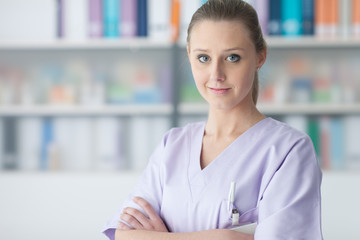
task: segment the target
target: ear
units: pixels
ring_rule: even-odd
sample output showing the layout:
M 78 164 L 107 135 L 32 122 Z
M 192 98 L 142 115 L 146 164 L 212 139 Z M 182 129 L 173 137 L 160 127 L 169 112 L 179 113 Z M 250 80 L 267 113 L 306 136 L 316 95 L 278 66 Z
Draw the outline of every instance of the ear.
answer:
M 265 49 L 257 54 L 257 68 L 261 68 L 261 66 L 265 63 L 267 56 L 267 48 L 265 48 Z

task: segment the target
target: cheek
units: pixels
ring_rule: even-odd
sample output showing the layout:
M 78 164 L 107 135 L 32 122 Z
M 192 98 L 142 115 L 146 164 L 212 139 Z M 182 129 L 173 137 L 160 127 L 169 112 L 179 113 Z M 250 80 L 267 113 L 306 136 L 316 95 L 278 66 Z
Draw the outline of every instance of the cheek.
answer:
M 234 77 L 237 77 L 239 80 L 236 85 L 243 88 L 251 88 L 254 80 L 255 74 L 255 72 L 249 70 L 249 68 L 248 68 L 243 71 L 240 71 L 236 73 Z
M 192 71 L 194 80 L 196 85 L 199 87 L 203 85 L 206 81 L 207 77 L 205 71 L 202 70 L 198 68 L 194 67 L 192 67 Z

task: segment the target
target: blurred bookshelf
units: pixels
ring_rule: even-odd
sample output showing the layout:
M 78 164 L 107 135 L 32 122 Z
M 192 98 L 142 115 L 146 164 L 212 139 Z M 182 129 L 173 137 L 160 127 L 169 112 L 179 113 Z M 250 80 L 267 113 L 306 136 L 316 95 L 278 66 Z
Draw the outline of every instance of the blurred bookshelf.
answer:
M 0 132 L 2 136 L 0 143 L 1 166 L 5 169 L 30 170 L 66 170 L 117 169 L 121 170 L 142 169 L 155 145 L 169 128 L 183 125 L 191 121 L 206 120 L 207 106 L 200 97 L 195 86 L 186 54 L 186 27 L 192 14 L 201 3 L 196 1 L 184 1 L 184 10 L 175 26 L 166 19 L 180 9 L 173 9 L 170 1 L 161 1 L 162 12 L 151 2 L 149 6 L 148 29 L 136 32 L 128 25 L 120 25 L 116 28 L 106 29 L 108 23 L 95 14 L 89 21 L 85 8 L 99 11 L 99 6 L 107 1 L 96 0 L 82 1 L 48 1 L 40 7 L 47 13 L 36 18 L 26 18 L 29 22 L 14 21 L 14 27 L 9 31 L 0 23 Z M 268 47 L 268 60 L 260 71 L 260 93 L 258 107 L 264 114 L 286 122 L 308 133 L 312 138 L 324 170 L 339 170 L 360 169 L 360 154 L 354 142 L 358 141 L 360 133 L 356 123 L 360 120 L 360 69 L 360 39 L 358 34 L 338 32 L 317 33 L 314 21 L 312 33 L 285 32 L 274 34 L 261 20 Z M 29 16 L 37 16 L 41 0 L 31 3 L 8 1 L 5 6 L 11 11 L 16 11 Z M 70 19 L 62 28 L 58 11 L 64 2 L 70 3 L 64 11 L 62 17 Z M 6 11 L 0 10 L 2 22 L 14 20 Z M 42 26 L 43 32 L 27 30 L 34 25 Z M 28 6 L 27 11 L 15 8 L 19 2 Z M 72 165 L 73 160 L 90 158 L 78 164 Z M 134 19 L 121 20 L 134 27 Z M 180 37 L 174 39 L 172 34 L 174 27 Z M 332 154 L 336 154 L 336 163 L 331 166 Z M 133 6 L 124 6 L 124 10 L 134 11 Z M 78 149 L 74 154 L 70 151 L 75 145 Z M 133 3 L 137 1 L 118 1 L 118 3 Z M 262 9 L 252 1 L 259 13 Z M 336 133 L 337 142 L 332 136 L 332 130 Z M 14 153 L 13 157 L 9 157 L 6 151 Z M 74 24 L 80 19 L 82 25 Z M 98 30 L 101 23 L 105 29 Z M 28 164 L 24 158 L 30 159 Z

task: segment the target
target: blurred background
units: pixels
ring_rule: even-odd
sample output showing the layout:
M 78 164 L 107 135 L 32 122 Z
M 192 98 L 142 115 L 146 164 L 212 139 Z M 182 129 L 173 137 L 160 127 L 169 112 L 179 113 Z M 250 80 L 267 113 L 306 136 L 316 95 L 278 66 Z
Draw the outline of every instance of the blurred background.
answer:
M 190 122 L 207 120 L 207 106 L 197 92 L 186 56 L 186 31 L 192 15 L 205 1 L 192 0 L 0 0 L 0 239 L 105 239 L 100 230 L 135 184 L 151 153 L 169 128 L 184 125 Z M 309 135 L 313 141 L 323 173 L 322 197 L 323 211 L 323 231 L 325 239 L 360 239 L 360 231 L 358 227 L 360 168 L 360 0 L 247 0 L 257 11 L 268 46 L 268 60 L 260 71 L 260 92 L 258 107 L 266 115 L 285 122 Z

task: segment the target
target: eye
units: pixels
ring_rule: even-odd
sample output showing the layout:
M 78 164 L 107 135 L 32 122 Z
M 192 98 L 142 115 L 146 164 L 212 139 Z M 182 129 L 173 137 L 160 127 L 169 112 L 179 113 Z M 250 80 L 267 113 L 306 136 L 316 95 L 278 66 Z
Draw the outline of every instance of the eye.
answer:
M 200 62 L 205 63 L 209 61 L 210 59 L 208 56 L 204 55 L 200 55 L 197 57 Z
M 229 55 L 226 59 L 231 62 L 238 62 L 239 61 L 241 57 L 239 55 L 235 54 L 230 54 L 232 55 Z

